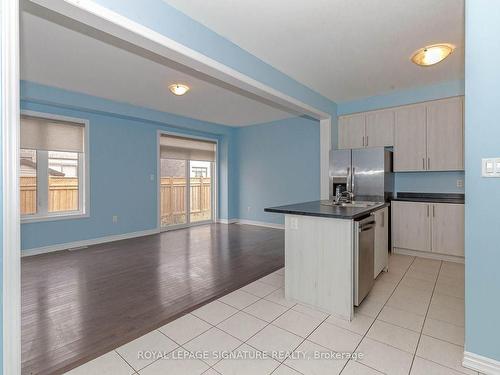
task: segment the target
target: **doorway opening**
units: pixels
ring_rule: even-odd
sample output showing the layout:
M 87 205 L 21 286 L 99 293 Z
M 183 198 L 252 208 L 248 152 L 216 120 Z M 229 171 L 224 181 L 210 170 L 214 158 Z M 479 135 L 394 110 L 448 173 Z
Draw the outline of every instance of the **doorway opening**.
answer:
M 159 133 L 159 180 L 159 226 L 161 230 L 168 230 L 213 222 L 216 216 L 216 194 L 217 142 L 212 140 L 197 138 L 192 138 L 164 133 Z

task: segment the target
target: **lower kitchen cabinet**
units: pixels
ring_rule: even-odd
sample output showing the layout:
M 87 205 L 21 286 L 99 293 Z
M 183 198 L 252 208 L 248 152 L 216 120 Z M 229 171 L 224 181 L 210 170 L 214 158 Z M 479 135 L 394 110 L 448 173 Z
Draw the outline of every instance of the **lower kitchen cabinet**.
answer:
M 392 209 L 392 237 L 393 247 L 431 252 L 431 236 L 430 207 L 428 203 L 408 202 L 394 201 L 391 203 Z
M 432 205 L 432 252 L 443 254 L 464 257 L 464 204 L 450 204 L 438 203 Z
M 392 209 L 392 243 L 393 251 L 398 252 L 419 251 L 424 257 L 426 253 L 431 254 L 435 257 L 443 256 L 464 257 L 464 204 L 438 203 L 432 203 L 393 201 L 391 205 Z

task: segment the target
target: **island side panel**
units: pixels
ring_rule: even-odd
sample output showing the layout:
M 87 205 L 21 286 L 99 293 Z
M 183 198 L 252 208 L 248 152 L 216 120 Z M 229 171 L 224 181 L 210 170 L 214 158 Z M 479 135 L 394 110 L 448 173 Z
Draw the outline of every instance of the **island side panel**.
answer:
M 285 294 L 288 299 L 318 308 L 347 320 L 352 320 L 353 310 L 353 220 L 294 215 L 285 215 Z

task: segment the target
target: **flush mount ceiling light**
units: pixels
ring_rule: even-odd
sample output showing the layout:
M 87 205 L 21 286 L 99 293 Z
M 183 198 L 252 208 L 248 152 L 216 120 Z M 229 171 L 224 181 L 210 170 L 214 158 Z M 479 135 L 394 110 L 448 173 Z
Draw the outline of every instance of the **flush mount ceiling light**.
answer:
M 412 55 L 411 60 L 416 64 L 420 66 L 431 66 L 436 64 L 442 61 L 452 53 L 456 46 L 449 44 L 436 44 L 434 45 L 427 46 L 418 50 Z
M 187 93 L 190 89 L 188 86 L 181 84 L 176 83 L 169 86 L 170 91 L 175 95 L 180 96 L 181 96 Z

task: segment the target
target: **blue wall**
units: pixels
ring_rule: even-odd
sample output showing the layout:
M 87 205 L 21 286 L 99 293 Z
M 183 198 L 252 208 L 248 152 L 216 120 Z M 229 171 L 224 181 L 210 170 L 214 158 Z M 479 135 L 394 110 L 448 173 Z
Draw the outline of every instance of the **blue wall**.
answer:
M 90 96 L 26 82 L 22 82 L 21 105 L 23 109 L 87 119 L 90 123 L 89 135 L 90 179 L 90 217 L 76 219 L 22 224 L 22 249 L 27 249 L 118 234 L 154 229 L 157 224 L 157 181 L 150 181 L 150 174 L 157 174 L 157 148 L 156 141 L 158 129 L 208 137 L 219 140 L 219 210 L 221 218 L 237 218 L 237 170 L 234 146 L 234 128 L 213 124 L 106 100 Z M 119 215 L 118 223 L 112 224 L 112 215 Z
M 347 102 L 340 102 L 337 109 L 338 115 L 342 115 L 404 105 L 454 96 L 460 95 L 464 95 L 464 81 L 459 80 L 405 90 L 400 90 L 376 96 L 369 97 Z M 407 192 L 431 192 L 464 193 L 464 188 L 457 187 L 457 179 L 464 181 L 464 172 L 403 172 L 395 174 L 395 187 L 396 191 Z
M 466 350 L 470 352 L 500 361 L 500 326 L 499 322 L 500 310 L 500 249 L 498 237 L 500 230 L 500 178 L 481 178 L 481 157 L 500 157 L 500 127 L 498 121 L 498 91 L 500 84 L 500 52 L 498 48 L 500 37 L 500 2 L 485 0 L 466 1 L 466 72 L 465 76 L 466 100 L 465 112 L 466 158 L 466 291 Z
M 90 217 L 65 220 L 22 224 L 21 233 L 22 250 L 113 235 L 155 229 L 157 224 L 157 172 L 156 137 L 159 129 L 209 137 L 219 140 L 219 209 L 221 218 L 235 218 L 282 223 L 282 215 L 264 213 L 264 207 L 281 204 L 319 199 L 319 140 L 320 134 L 319 121 L 303 117 L 240 128 L 233 128 L 182 117 L 28 82 L 22 82 L 21 103 L 22 109 L 73 117 L 89 119 Z M 113 215 L 118 215 L 118 223 L 112 224 Z M 155 175 L 155 181 L 150 181 L 150 175 Z
M 239 219 L 277 223 L 283 223 L 283 215 L 263 212 L 265 207 L 320 199 L 320 152 L 319 148 L 320 132 L 319 121 L 301 117 L 240 128 L 237 137 L 239 172 L 238 186 L 239 196 Z

